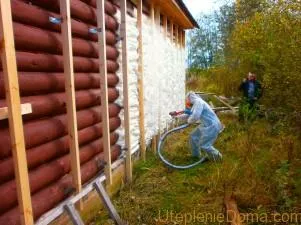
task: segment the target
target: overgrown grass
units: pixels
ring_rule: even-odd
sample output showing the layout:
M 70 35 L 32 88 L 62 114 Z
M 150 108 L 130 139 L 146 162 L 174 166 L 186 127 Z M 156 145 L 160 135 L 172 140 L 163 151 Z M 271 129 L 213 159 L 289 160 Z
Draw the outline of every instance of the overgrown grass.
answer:
M 146 162 L 138 161 L 134 168 L 134 179 L 131 185 L 125 185 L 113 199 L 114 204 L 121 216 L 130 224 L 144 224 L 148 225 L 157 224 L 184 224 L 183 220 L 176 219 L 165 221 L 167 212 L 187 214 L 192 213 L 212 213 L 216 215 L 224 212 L 223 201 L 225 195 L 229 193 L 235 195 L 240 212 L 250 213 L 300 212 L 301 206 L 301 145 L 299 136 L 284 124 L 279 125 L 280 121 L 269 122 L 265 119 L 259 119 L 249 124 L 240 124 L 235 116 L 227 115 L 221 115 L 221 119 L 226 128 L 217 141 L 215 146 L 221 151 L 224 157 L 223 162 L 219 163 L 208 162 L 192 169 L 182 171 L 169 169 L 160 161 L 158 157 L 149 151 Z M 167 157 L 174 162 L 179 163 L 191 162 L 188 140 L 190 129 L 169 137 L 164 147 Z M 94 224 L 110 224 L 108 216 L 102 213 L 95 218 Z M 207 224 L 219 224 L 214 220 L 207 220 Z M 200 224 L 200 222 L 192 221 L 187 224 Z M 265 224 L 259 222 L 250 224 Z M 158 220 L 161 215 L 162 221 Z

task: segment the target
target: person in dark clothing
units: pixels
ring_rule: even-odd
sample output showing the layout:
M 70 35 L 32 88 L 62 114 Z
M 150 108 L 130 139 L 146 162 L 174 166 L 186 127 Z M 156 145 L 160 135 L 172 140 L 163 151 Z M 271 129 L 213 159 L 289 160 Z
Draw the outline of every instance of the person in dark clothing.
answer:
M 257 102 L 260 98 L 262 95 L 262 88 L 260 82 L 256 80 L 256 75 L 250 72 L 249 71 L 248 78 L 243 80 L 239 88 L 239 90 L 243 92 L 243 98 L 239 108 L 239 115 L 240 119 L 248 120 L 256 116 L 256 113 L 258 109 Z

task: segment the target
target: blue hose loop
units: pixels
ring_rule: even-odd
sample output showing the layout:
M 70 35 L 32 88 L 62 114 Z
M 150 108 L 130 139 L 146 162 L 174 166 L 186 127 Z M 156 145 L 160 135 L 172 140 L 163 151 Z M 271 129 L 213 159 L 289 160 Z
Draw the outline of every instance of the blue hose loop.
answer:
M 157 151 L 160 158 L 164 164 L 172 168 L 177 169 L 183 170 L 185 169 L 189 169 L 194 167 L 198 165 L 203 163 L 203 162 L 207 161 L 207 157 L 203 157 L 198 161 L 194 163 L 187 165 L 175 165 L 171 163 L 163 157 L 161 150 L 163 144 L 166 138 L 166 137 L 175 132 L 188 128 L 191 125 L 189 124 L 184 124 L 169 131 L 162 135 L 159 141 L 158 146 L 158 151 Z

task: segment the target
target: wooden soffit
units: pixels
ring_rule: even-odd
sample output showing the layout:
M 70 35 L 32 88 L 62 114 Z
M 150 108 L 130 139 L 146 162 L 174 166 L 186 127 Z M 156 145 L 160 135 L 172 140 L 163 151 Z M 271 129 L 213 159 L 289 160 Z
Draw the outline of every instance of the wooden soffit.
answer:
M 198 28 L 198 25 L 182 2 L 182 0 L 143 0 L 143 4 L 149 9 L 152 2 L 153 3 L 155 7 L 160 9 L 160 14 L 163 15 L 167 16 L 168 20 L 171 21 L 181 27 L 181 29 L 189 29 Z M 132 0 L 130 1 L 136 4 L 137 0 Z M 178 3 L 180 2 L 181 4 Z

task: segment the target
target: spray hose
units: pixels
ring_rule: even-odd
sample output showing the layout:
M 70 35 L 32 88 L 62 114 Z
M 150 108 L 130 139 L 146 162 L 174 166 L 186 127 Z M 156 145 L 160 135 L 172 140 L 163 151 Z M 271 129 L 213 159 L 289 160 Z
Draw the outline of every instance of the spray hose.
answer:
M 163 157 L 162 153 L 162 149 L 161 149 L 163 145 L 165 140 L 167 137 L 175 132 L 188 128 L 191 125 L 189 124 L 185 124 L 168 131 L 162 135 L 159 141 L 158 146 L 158 154 L 163 163 L 172 168 L 176 169 L 180 169 L 184 170 L 185 169 L 189 169 L 194 167 L 208 160 L 208 158 L 207 157 L 203 157 L 198 161 L 188 165 L 175 165 L 171 163 Z

